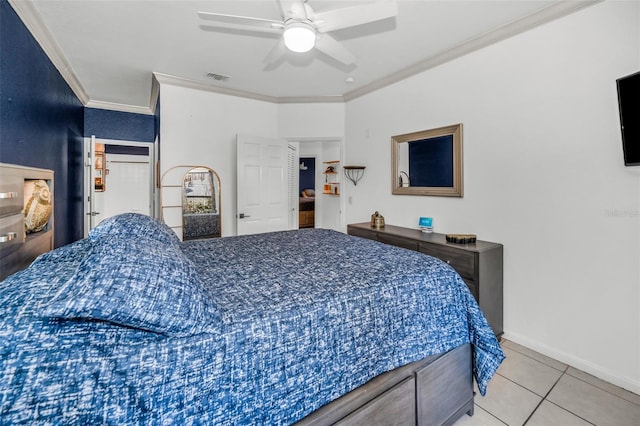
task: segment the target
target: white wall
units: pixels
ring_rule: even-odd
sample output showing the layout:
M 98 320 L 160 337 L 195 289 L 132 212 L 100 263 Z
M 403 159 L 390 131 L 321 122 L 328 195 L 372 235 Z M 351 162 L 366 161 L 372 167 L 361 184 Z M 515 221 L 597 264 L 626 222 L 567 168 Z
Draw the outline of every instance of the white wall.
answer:
M 279 137 L 287 139 L 302 139 L 309 138 L 318 140 L 324 138 L 343 138 L 345 129 L 345 105 L 342 103 L 298 103 L 294 104 L 282 104 L 278 105 L 278 133 Z
M 379 210 L 388 223 L 414 227 L 419 216 L 433 216 L 436 232 L 469 232 L 505 244 L 505 336 L 640 394 L 640 168 L 623 167 L 615 85 L 615 79 L 640 69 L 640 2 L 604 2 L 352 101 L 345 104 L 276 104 L 166 85 L 161 86 L 161 171 L 179 164 L 209 165 L 221 175 L 222 187 L 223 235 L 235 235 L 235 133 L 303 140 L 344 137 L 343 163 L 366 165 L 365 175 L 358 185 L 343 184 L 341 201 L 347 223 L 368 221 L 372 212 Z M 465 198 L 391 196 L 390 136 L 457 123 L 464 123 L 464 168 Z
M 236 235 L 236 134 L 240 133 L 273 138 L 277 137 L 277 104 L 181 87 L 165 84 L 161 84 L 161 99 L 160 160 L 162 173 L 177 165 L 203 165 L 212 168 L 219 174 L 221 182 L 221 194 L 222 236 Z
M 640 69 L 640 2 L 604 2 L 347 103 L 346 112 L 346 158 L 367 166 L 364 179 L 356 187 L 348 186 L 347 223 L 367 221 L 375 209 L 384 215 L 387 223 L 416 228 L 418 216 L 433 216 L 436 232 L 477 233 L 480 239 L 504 243 L 504 316 L 506 337 L 636 392 L 640 392 L 640 168 L 623 167 L 615 79 Z M 464 123 L 464 198 L 391 196 L 390 165 L 390 136 L 457 123 Z
M 342 231 L 346 230 L 342 214 L 345 199 L 341 196 L 325 195 L 321 192 L 325 176 L 323 172 L 326 166 L 323 161 L 342 160 L 344 147 L 343 143 L 345 127 L 345 105 L 341 103 L 300 103 L 296 104 L 279 104 L 278 123 L 279 137 L 291 140 L 300 141 L 300 156 L 314 156 L 316 160 L 316 203 L 315 226 Z M 338 178 L 341 183 L 344 179 L 340 166 Z
M 161 83 L 160 154 L 161 174 L 177 165 L 204 165 L 212 168 L 220 175 L 222 200 L 222 236 L 236 235 L 236 134 L 241 133 L 270 138 L 282 138 L 302 141 L 301 145 L 311 141 L 340 140 L 344 137 L 345 105 L 340 103 L 312 104 L 278 104 Z M 176 210 L 165 210 L 165 221 L 171 226 L 179 225 L 181 220 Z M 326 226 L 334 227 L 332 214 L 323 221 Z M 170 204 L 179 204 L 179 200 L 171 200 Z M 318 159 L 320 163 L 324 160 L 321 153 Z M 168 178 L 173 179 L 174 175 L 169 173 Z M 340 205 L 335 210 L 340 214 Z

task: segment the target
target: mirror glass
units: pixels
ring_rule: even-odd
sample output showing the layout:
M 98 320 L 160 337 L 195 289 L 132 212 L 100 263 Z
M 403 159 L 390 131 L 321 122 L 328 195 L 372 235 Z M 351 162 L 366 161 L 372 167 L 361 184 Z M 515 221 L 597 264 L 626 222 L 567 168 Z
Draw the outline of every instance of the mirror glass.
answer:
M 220 196 L 220 180 L 218 175 L 214 170 L 204 167 L 191 168 L 184 176 L 182 188 L 182 202 L 183 240 L 214 238 L 221 237 Z
M 392 193 L 398 195 L 421 195 L 463 197 L 462 162 L 462 123 L 444 127 L 394 136 L 391 140 L 392 148 Z

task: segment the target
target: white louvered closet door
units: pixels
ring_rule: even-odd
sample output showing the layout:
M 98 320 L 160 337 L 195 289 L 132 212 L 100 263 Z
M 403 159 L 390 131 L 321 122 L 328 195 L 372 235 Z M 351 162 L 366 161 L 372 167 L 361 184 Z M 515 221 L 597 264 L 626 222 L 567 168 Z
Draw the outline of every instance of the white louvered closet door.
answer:
M 288 148 L 288 188 L 289 198 L 288 202 L 289 220 L 289 229 L 297 229 L 299 224 L 298 223 L 299 219 L 298 215 L 299 205 L 299 154 L 297 147 L 289 143 Z

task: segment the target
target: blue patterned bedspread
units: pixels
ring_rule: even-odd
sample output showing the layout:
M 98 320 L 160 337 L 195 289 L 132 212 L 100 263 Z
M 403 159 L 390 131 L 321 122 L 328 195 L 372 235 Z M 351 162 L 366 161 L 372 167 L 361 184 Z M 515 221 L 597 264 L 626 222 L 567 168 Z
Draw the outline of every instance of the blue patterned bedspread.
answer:
M 123 245 L 113 231 L 76 242 L 41 256 L 32 266 L 0 283 L 0 423 L 139 424 L 291 424 L 379 374 L 405 364 L 471 342 L 474 349 L 474 374 L 482 393 L 503 358 L 501 349 L 464 282 L 447 264 L 428 256 L 327 230 L 311 229 L 179 243 L 160 233 L 132 239 Z

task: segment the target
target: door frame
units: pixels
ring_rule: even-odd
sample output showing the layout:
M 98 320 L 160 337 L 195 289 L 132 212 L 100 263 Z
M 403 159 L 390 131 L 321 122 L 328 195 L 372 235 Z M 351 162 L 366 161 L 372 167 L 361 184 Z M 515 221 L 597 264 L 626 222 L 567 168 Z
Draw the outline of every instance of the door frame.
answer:
M 345 145 L 343 137 L 289 137 L 285 139 L 289 142 L 299 142 L 298 147 L 298 155 L 300 156 L 303 144 L 309 142 L 314 142 L 322 144 L 327 143 L 339 143 L 339 159 L 341 167 L 344 165 L 345 153 Z M 339 226 L 341 231 L 346 233 L 346 214 L 345 210 L 347 197 L 346 190 L 347 185 L 343 184 L 341 188 L 341 194 L 339 198 Z M 316 191 L 315 216 L 316 218 L 316 227 L 323 227 L 320 211 L 324 208 L 324 203 L 317 190 Z M 316 157 L 316 174 L 320 169 L 323 161 L 328 161 L 323 156 L 323 152 L 316 152 L 312 154 L 304 154 L 303 156 Z M 345 181 L 341 170 L 340 182 Z
M 87 237 L 90 230 L 91 202 L 93 196 L 95 200 L 95 193 L 93 184 L 93 168 L 94 160 L 93 156 L 94 150 L 91 149 L 91 143 L 99 143 L 107 145 L 134 146 L 149 147 L 149 164 L 150 170 L 149 177 L 149 187 L 150 213 L 152 217 L 157 217 L 156 165 L 157 151 L 158 146 L 157 141 L 153 142 L 147 142 L 118 140 L 99 138 L 92 134 L 90 137 L 84 137 L 83 150 L 84 166 L 83 170 L 84 192 L 83 204 L 84 216 L 84 237 Z

